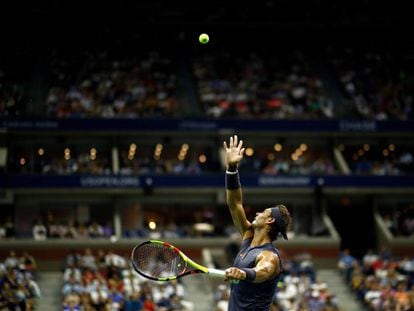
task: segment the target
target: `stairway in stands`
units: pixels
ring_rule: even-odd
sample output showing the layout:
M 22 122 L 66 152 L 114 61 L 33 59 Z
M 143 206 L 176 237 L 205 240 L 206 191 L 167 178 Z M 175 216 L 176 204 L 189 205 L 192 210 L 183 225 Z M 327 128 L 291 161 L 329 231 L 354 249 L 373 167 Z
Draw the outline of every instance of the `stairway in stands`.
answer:
M 193 311 L 214 311 L 213 302 L 213 291 L 210 283 L 207 276 L 203 275 L 189 275 L 191 276 L 183 277 L 182 279 L 185 290 L 185 294 L 184 299 L 193 303 L 194 307 Z
M 57 311 L 62 310 L 61 302 L 62 296 L 61 297 L 62 281 L 63 275 L 60 271 L 56 272 L 46 271 L 48 272 L 39 272 L 36 278 L 41 291 L 42 296 L 36 300 L 36 305 L 35 310 L 44 311 Z
M 363 311 L 365 310 L 362 305 L 357 299 L 356 297 L 348 287 L 343 280 L 341 276 L 337 270 L 333 269 L 318 269 L 317 274 L 320 279 L 327 284 L 329 293 L 334 294 L 337 298 L 340 309 L 346 311 Z

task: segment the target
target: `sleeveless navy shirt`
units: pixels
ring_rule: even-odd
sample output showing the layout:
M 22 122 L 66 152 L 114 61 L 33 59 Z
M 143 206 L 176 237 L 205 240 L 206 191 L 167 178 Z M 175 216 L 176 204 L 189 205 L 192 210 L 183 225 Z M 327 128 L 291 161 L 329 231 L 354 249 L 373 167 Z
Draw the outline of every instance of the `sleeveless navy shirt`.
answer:
M 231 288 L 231 292 L 228 311 L 268 311 L 272 302 L 276 289 L 277 284 L 280 274 L 272 279 L 259 283 L 254 283 L 250 281 L 240 281 L 237 283 L 232 283 Z M 281 261 L 278 250 L 270 243 L 265 244 L 255 247 L 250 247 L 252 241 L 252 237 L 243 241 L 240 247 L 239 253 L 235 259 L 233 266 L 239 268 L 254 268 L 256 265 L 256 258 L 262 251 L 267 250 L 273 252 L 279 257 L 280 267 L 280 271 L 282 270 Z

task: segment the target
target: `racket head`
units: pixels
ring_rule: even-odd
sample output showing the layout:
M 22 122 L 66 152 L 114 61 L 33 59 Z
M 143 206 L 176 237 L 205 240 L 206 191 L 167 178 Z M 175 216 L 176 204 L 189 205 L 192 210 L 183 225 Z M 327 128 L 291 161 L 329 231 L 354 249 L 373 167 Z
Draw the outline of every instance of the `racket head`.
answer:
M 204 272 L 196 268 L 192 268 L 189 264 L 190 260 L 177 248 L 163 241 L 149 240 L 134 247 L 131 254 L 131 262 L 134 270 L 142 276 L 149 279 L 157 281 L 167 281 L 176 279 L 189 274 L 200 273 Z

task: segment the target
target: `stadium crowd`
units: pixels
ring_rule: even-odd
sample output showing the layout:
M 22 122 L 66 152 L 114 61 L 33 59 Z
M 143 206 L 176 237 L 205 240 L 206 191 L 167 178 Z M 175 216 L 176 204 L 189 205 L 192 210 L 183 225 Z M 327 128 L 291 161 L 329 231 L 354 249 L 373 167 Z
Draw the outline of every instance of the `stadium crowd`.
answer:
M 392 143 L 382 146 L 378 145 L 374 145 L 364 144 L 363 146 L 347 145 L 341 144 L 339 147 L 352 172 L 358 175 L 376 175 L 380 176 L 389 175 L 406 175 L 414 173 L 413 147 L 406 145 L 407 146 L 402 145 L 398 146 Z
M 109 51 L 99 52 L 88 51 L 79 57 L 80 61 L 76 62 L 73 58 L 62 55 L 55 50 L 51 60 L 49 86 L 45 102 L 47 107 L 47 115 L 60 118 L 82 118 L 86 117 L 119 118 L 154 117 L 164 116 L 173 117 L 177 112 L 177 102 L 175 92 L 176 77 L 171 60 L 167 57 L 161 56 L 158 51 L 149 51 L 148 54 L 137 56 L 125 56 L 120 58 Z
M 391 119 L 398 120 L 408 120 L 413 118 L 413 77 L 411 56 L 404 53 L 394 53 L 386 51 L 362 50 L 355 48 L 339 48 L 331 47 L 327 49 L 326 58 L 333 75 L 340 84 L 343 94 L 350 102 L 350 111 L 356 113 L 360 118 L 364 119 L 387 120 Z
M 110 239 L 114 234 L 114 229 L 111 222 L 109 221 L 104 225 L 102 225 L 96 221 L 91 221 L 87 223 L 80 223 L 72 221 L 68 221 L 66 224 L 62 221 L 49 221 L 46 225 L 40 220 L 38 220 L 32 229 L 33 238 L 36 240 L 41 241 L 48 239 L 78 239 L 76 240 L 89 239 L 103 238 Z
M 373 311 L 412 310 L 414 307 L 414 259 L 409 257 L 399 257 L 393 256 L 386 248 L 377 253 L 369 250 L 360 261 L 353 256 L 348 249 L 344 249 L 341 253 L 338 262 L 338 266 L 345 280 L 357 297 L 368 309 Z
M 32 310 L 35 303 L 35 299 L 41 298 L 41 291 L 36 281 L 37 263 L 33 256 L 26 251 L 23 251 L 19 257 L 14 250 L 11 250 L 3 262 L 0 262 L 0 310 Z
M 203 55 L 196 57 L 193 62 L 193 71 L 203 109 L 207 116 L 218 118 L 228 117 L 251 118 L 296 119 L 326 119 L 335 117 L 334 104 L 317 72 L 312 68 L 304 53 L 300 51 L 289 52 L 278 50 L 270 55 L 256 51 L 245 54 L 239 51 L 236 57 L 229 49 L 215 54 Z
M 97 250 L 96 255 L 89 249 L 85 249 L 82 255 L 73 249 L 67 257 L 63 274 L 62 300 L 63 310 L 112 310 L 135 311 L 194 311 L 194 304 L 184 299 L 185 291 L 183 286 L 179 281 L 163 282 L 150 281 L 138 275 L 132 268 L 128 260 L 129 254 L 124 257 L 111 251 Z
M 179 71 L 179 63 L 172 52 L 144 49 L 135 53 L 126 52 L 121 47 L 98 52 L 91 49 L 84 52 L 75 54 L 64 50 L 53 50 L 44 69 L 45 89 L 37 92 L 44 92 L 42 110 L 35 115 L 62 118 L 125 118 L 178 117 L 185 116 L 184 107 L 178 98 L 180 92 L 198 94 L 199 109 L 193 109 L 199 116 L 215 118 L 235 117 L 240 118 L 301 119 L 353 119 L 376 120 L 409 120 L 413 118 L 413 73 L 410 66 L 403 66 L 411 63 L 411 55 L 393 50 L 360 50 L 341 46 L 329 48 L 315 57 L 311 51 L 303 49 L 262 51 L 258 49 L 238 50 L 236 54 L 230 48 L 202 53 L 197 53 L 185 61 L 190 69 L 193 82 L 187 81 Z M 32 104 L 28 86 L 18 83 L 0 68 L 0 113 L 5 116 L 28 115 L 26 107 Z M 183 85 L 190 87 L 195 84 L 195 89 L 182 90 Z

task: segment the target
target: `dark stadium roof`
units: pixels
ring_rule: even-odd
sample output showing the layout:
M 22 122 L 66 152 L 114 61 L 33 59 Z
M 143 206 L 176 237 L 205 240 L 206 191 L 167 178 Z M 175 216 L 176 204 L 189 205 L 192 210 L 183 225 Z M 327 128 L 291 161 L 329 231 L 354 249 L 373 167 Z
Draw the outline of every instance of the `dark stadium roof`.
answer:
M 169 37 L 178 36 L 181 32 L 192 33 L 208 32 L 225 38 L 221 41 L 232 44 L 231 39 L 242 40 L 251 38 L 269 40 L 268 36 L 269 32 L 277 34 L 282 40 L 290 41 L 299 40 L 309 43 L 331 40 L 344 42 L 356 39 L 365 44 L 371 39 L 379 45 L 394 39 L 401 43 L 408 42 L 398 38 L 405 33 L 409 34 L 411 27 L 409 27 L 411 10 L 407 8 L 409 1 L 401 1 L 398 5 L 391 2 L 366 0 L 352 1 L 339 0 L 335 1 L 321 0 L 312 1 L 292 0 L 238 1 L 233 0 L 221 1 L 216 0 L 202 1 L 134 0 L 110 1 L 66 0 L 26 1 L 2 1 L 1 8 L 0 33 L 2 41 L 11 45 L 44 46 L 74 42 L 93 44 L 97 42 L 109 44 L 115 39 L 122 38 L 137 40 L 146 38 L 155 41 L 162 41 Z

